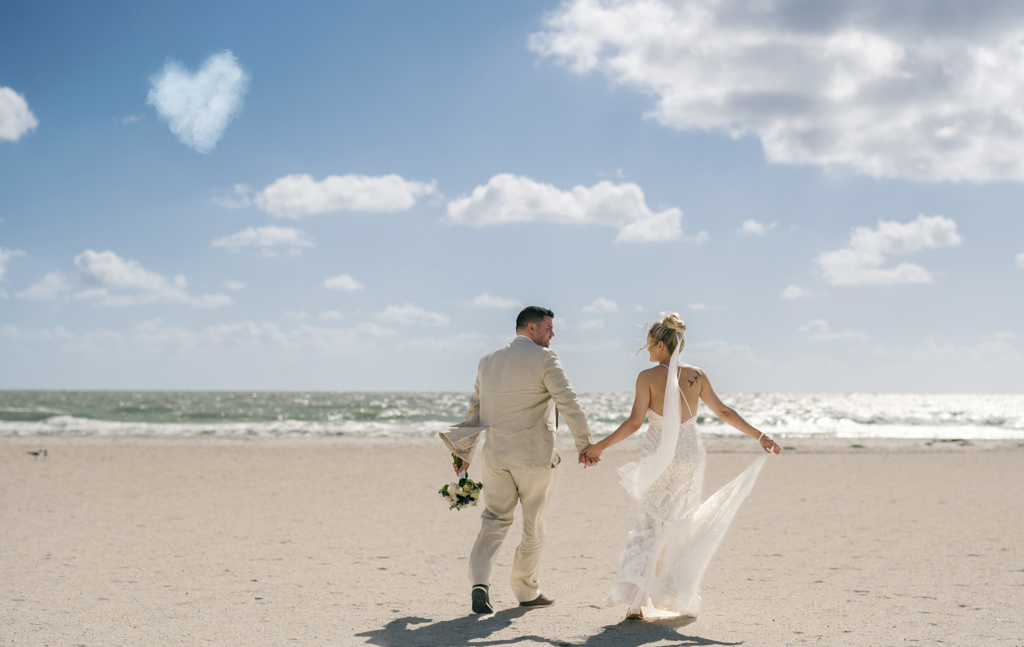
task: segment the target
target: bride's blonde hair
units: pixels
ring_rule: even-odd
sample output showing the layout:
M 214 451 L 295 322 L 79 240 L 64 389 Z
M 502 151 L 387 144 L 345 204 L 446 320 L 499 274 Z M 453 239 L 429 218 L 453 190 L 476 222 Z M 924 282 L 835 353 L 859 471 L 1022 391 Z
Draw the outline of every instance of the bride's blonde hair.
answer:
M 677 341 L 677 333 L 684 333 L 686 329 L 686 325 L 680 315 L 674 312 L 669 313 L 661 312 L 662 317 L 661 320 L 651 324 L 647 330 L 647 347 L 657 344 L 660 341 L 665 343 L 670 353 L 675 352 Z M 683 336 L 680 342 L 680 352 L 685 345 L 685 336 Z

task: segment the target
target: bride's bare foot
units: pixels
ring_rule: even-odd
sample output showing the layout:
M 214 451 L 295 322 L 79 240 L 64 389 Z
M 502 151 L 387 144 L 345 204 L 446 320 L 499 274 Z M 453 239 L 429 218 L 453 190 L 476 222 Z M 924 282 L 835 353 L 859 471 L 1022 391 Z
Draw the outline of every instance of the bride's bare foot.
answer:
M 642 609 L 639 607 L 627 610 L 626 619 L 643 619 Z

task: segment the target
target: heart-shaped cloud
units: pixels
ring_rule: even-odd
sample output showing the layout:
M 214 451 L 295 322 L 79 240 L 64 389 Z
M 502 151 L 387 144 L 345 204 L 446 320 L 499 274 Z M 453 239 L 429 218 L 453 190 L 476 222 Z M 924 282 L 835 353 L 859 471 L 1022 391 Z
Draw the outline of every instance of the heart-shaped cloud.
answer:
M 221 138 L 227 126 L 241 109 L 250 78 L 229 49 L 208 58 L 194 74 L 177 61 L 169 60 L 162 71 L 151 79 L 152 87 L 147 98 L 147 104 L 155 107 L 161 119 L 167 122 L 171 130 L 181 142 L 201 153 L 210 153 Z
M 36 128 L 38 121 L 29 108 L 23 96 L 9 87 L 0 86 L 0 140 L 16 141 L 24 134 Z

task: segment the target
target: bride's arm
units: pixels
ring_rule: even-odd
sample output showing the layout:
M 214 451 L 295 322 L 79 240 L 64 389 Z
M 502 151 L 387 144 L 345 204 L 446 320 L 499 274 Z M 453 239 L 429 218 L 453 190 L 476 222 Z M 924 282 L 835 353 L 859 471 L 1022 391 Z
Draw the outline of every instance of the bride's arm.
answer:
M 778 454 L 783 450 L 775 441 L 745 421 L 740 414 L 723 403 L 717 395 L 711 385 L 706 373 L 702 371 L 700 398 L 711 411 L 724 422 L 758 441 L 761 446 L 766 452 Z
M 646 370 L 638 376 L 636 386 L 636 394 L 630 416 L 610 435 L 585 449 L 582 454 L 592 459 L 598 459 L 604 450 L 620 442 L 639 430 L 642 425 L 651 401 L 650 380 Z

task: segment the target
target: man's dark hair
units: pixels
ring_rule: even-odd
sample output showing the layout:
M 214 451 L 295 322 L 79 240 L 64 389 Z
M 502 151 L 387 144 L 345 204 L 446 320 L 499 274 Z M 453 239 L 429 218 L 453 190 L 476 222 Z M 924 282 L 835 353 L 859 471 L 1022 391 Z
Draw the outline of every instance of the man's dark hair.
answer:
M 521 311 L 518 316 L 516 322 L 516 330 L 525 329 L 529 323 L 541 324 L 546 317 L 554 317 L 554 313 L 550 310 L 539 306 L 528 306 Z

